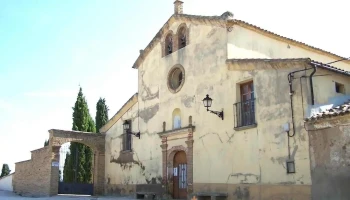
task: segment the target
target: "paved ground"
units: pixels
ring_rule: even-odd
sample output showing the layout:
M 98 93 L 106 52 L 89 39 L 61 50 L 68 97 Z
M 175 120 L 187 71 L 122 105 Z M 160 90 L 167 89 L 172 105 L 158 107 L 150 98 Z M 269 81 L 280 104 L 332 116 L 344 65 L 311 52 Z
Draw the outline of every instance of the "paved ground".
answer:
M 75 196 L 69 195 L 71 196 L 61 195 L 53 197 L 44 197 L 38 198 L 22 197 L 15 194 L 11 192 L 4 191 L 0 191 L 0 200 L 27 200 L 31 199 L 36 200 L 36 199 L 41 200 L 69 200 L 67 199 L 74 200 L 133 200 L 133 198 L 127 197 L 100 197 L 82 196 Z

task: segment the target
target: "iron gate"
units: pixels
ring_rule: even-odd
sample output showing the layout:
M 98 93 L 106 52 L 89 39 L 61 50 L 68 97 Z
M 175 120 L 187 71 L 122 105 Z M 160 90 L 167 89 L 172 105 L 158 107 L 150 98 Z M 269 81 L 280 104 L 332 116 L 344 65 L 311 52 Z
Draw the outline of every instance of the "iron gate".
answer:
M 72 194 L 89 195 L 93 195 L 93 184 L 91 183 L 80 183 L 76 181 L 76 177 L 78 172 L 78 166 L 77 168 L 79 156 L 79 152 L 77 149 L 75 155 L 71 155 L 69 156 L 73 156 L 72 161 L 73 161 L 72 170 L 74 173 L 74 178 L 73 180 L 69 182 L 65 182 L 63 177 L 64 167 L 65 162 L 67 153 L 71 153 L 69 148 L 70 144 L 68 143 L 63 145 L 62 145 L 60 149 L 60 164 L 59 168 L 60 172 L 59 182 L 58 189 L 58 194 Z
M 93 184 L 77 183 L 70 183 L 60 182 L 59 185 L 58 190 L 58 194 L 78 194 L 89 195 L 93 195 Z

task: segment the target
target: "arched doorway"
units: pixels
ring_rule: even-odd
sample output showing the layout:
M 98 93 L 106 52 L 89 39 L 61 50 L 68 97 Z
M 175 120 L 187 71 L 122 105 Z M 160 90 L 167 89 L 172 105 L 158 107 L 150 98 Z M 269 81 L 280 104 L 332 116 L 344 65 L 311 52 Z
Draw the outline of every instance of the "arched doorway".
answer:
M 173 171 L 173 193 L 174 199 L 187 199 L 187 162 L 186 155 L 185 151 L 179 151 L 175 154 L 173 164 L 174 173 Z
M 104 190 L 105 163 L 105 135 L 101 134 L 84 132 L 60 130 L 54 129 L 49 130 L 50 134 L 49 143 L 49 147 L 51 150 L 51 165 L 50 192 L 50 196 L 57 195 L 59 187 L 59 171 L 60 163 L 59 165 L 60 157 L 60 147 L 66 143 L 80 143 L 85 145 L 91 148 L 93 157 L 92 163 L 91 163 L 93 167 L 92 172 L 92 181 L 91 186 L 93 186 L 93 195 L 99 195 L 103 194 Z

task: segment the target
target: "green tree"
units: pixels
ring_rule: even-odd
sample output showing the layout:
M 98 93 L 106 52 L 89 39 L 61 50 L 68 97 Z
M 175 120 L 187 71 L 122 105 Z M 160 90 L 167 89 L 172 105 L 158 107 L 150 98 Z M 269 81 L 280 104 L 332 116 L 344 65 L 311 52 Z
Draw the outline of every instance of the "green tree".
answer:
M 11 170 L 9 168 L 8 164 L 3 164 L 1 173 L 0 178 L 6 176 L 10 174 Z
M 107 105 L 105 99 L 100 98 L 97 103 L 96 108 L 96 115 L 95 119 L 96 123 L 96 131 L 99 132 L 99 129 L 105 125 L 107 123 L 108 119 L 108 110 L 109 110 Z
M 49 145 L 49 140 L 45 140 L 44 147 Z
M 66 155 L 65 162 L 63 172 L 63 182 L 72 182 L 74 181 L 73 166 L 71 162 L 73 160 L 69 157 L 71 156 L 69 152 L 68 151 Z
M 64 182 L 72 182 L 87 183 L 91 183 L 92 179 L 92 152 L 91 148 L 90 148 L 85 145 L 78 143 L 72 142 L 70 145 L 70 154 L 67 154 L 66 161 L 64 168 L 63 176 Z M 80 87 L 78 95 L 75 104 L 73 108 L 73 122 L 72 129 L 76 131 L 91 132 L 96 132 L 95 125 L 94 121 L 90 115 L 87 103 L 82 91 L 82 88 Z

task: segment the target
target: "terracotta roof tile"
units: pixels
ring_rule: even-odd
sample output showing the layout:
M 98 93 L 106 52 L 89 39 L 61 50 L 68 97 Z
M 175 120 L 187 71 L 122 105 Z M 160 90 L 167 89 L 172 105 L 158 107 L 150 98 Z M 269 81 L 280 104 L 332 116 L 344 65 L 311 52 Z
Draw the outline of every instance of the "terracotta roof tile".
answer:
M 240 58 L 238 59 L 228 59 L 227 58 L 226 63 L 235 62 L 289 62 L 302 61 L 307 62 L 317 67 L 332 71 L 338 73 L 339 73 L 350 76 L 350 71 L 348 71 L 338 68 L 334 67 L 330 65 L 326 64 L 316 61 L 312 60 L 309 58 L 279 58 L 275 59 L 263 58 Z
M 350 100 L 349 100 L 343 104 L 339 106 L 337 106 L 333 108 L 328 109 L 325 111 L 318 113 L 317 113 L 310 117 L 304 120 L 307 121 L 315 121 L 319 119 L 329 118 L 332 117 L 339 116 L 347 114 L 350 114 Z
M 287 62 L 300 61 L 309 61 L 310 63 L 311 59 L 309 58 L 271 58 L 273 59 L 269 58 L 235 58 L 231 59 L 227 59 L 226 62 L 226 63 L 231 62 L 278 62 L 283 61 Z
M 312 64 L 316 65 L 316 67 L 320 67 L 326 69 L 339 73 L 347 75 L 350 75 L 350 71 L 348 71 L 338 68 L 334 67 L 330 65 L 319 62 L 312 60 L 311 63 Z

